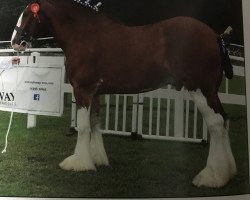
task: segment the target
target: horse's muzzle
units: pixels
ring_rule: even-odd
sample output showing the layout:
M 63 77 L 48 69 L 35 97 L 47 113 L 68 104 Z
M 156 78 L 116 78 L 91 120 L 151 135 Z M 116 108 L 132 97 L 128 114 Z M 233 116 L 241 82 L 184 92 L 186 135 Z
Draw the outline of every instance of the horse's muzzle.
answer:
M 15 44 L 11 46 L 13 47 L 12 48 L 16 51 L 25 51 L 26 47 L 26 46 Z
M 16 43 L 12 45 L 12 48 L 16 51 L 25 51 L 25 50 L 27 46 L 27 42 L 26 41 L 22 41 L 20 44 L 16 44 Z

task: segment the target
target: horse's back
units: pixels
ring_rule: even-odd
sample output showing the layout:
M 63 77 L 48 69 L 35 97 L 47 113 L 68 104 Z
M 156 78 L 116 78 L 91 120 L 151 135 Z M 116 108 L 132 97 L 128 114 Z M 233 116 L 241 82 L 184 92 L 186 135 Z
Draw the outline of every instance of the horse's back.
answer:
M 98 74 L 98 78 L 103 80 L 102 85 L 99 89 L 99 93 L 136 93 L 144 90 L 156 88 L 164 84 L 168 83 L 168 81 L 173 82 L 180 86 L 184 85 L 189 89 L 194 89 L 198 86 L 209 85 L 209 81 L 205 82 L 207 75 L 218 74 L 219 70 L 218 66 L 220 61 L 218 57 L 219 51 L 217 39 L 217 35 L 211 28 L 199 21 L 188 17 L 177 17 L 153 24 L 144 26 L 131 27 L 116 23 L 104 18 L 104 20 L 99 22 L 104 24 L 98 26 L 95 35 L 97 39 L 91 41 L 93 51 L 88 52 L 84 47 L 83 57 L 79 58 L 86 66 L 91 66 L 92 76 L 85 77 L 84 80 L 94 77 Z M 75 75 L 82 79 L 82 75 L 78 73 Z M 211 82 L 219 77 L 211 77 Z M 94 58 L 96 60 L 94 66 L 93 63 Z

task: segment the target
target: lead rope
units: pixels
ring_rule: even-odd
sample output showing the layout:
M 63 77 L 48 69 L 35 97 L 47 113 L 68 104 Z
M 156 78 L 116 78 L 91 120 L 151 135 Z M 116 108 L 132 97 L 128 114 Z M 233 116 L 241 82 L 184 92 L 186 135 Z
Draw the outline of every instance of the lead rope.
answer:
M 12 122 L 14 110 L 15 102 L 15 98 L 12 105 L 12 106 L 10 118 L 7 132 L 5 138 L 5 146 L 2 152 L 3 153 L 1 154 L 6 153 L 8 144 L 8 138 Z M 16 85 L 13 91 L 13 94 L 17 89 L 18 73 L 18 71 L 17 69 L 16 78 Z M 17 57 L 19 60 L 19 50 L 17 53 Z

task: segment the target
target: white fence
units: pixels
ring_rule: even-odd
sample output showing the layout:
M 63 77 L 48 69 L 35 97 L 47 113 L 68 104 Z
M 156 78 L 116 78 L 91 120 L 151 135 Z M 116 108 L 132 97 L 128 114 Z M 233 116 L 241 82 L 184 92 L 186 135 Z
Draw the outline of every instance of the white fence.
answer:
M 133 95 L 105 95 L 105 109 L 102 109 L 102 113 L 105 117 L 105 121 L 102 125 L 102 129 L 103 133 L 122 135 L 129 135 L 132 133 L 137 133 L 141 135 L 145 138 L 173 140 L 197 142 L 201 142 L 203 140 L 207 140 L 207 128 L 197 109 L 186 90 L 177 91 L 170 86 L 165 86 L 167 87 L 145 93 Z M 40 64 L 48 62 L 63 64 L 64 58 L 61 49 L 46 49 L 31 49 L 26 51 L 24 55 L 19 55 L 24 62 L 29 57 L 30 52 L 38 52 L 42 54 L 39 59 Z M 245 94 L 229 94 L 230 81 L 226 79 L 224 85 L 224 89 L 219 94 L 221 101 L 226 104 L 246 105 Z M 234 72 L 235 76 L 245 77 L 244 67 L 238 66 L 234 66 Z M 28 127 L 32 127 L 36 125 L 36 116 L 32 115 L 29 115 L 28 120 Z M 76 126 L 75 105 L 72 103 L 72 117 L 71 126 Z M 63 88 L 63 93 L 72 93 L 72 87 L 65 82 Z M 13 53 L 13 50 L 5 50 L 0 50 L 0 57 L 2 53 L 5 57 L 7 53 Z M 235 57 L 231 56 L 231 59 L 235 59 L 240 61 L 244 61 L 244 58 Z M 46 55 L 51 53 L 62 54 L 56 56 Z
M 200 142 L 207 139 L 207 133 L 208 131 L 206 125 L 197 108 L 194 104 L 187 90 L 176 91 L 169 85 L 164 88 L 158 89 L 150 92 L 133 95 L 106 95 L 105 98 L 106 107 L 105 112 L 105 123 L 102 127 L 104 133 L 122 135 L 130 135 L 131 132 L 140 134 L 143 138 L 181 141 L 192 142 Z M 223 91 L 220 91 L 219 96 L 223 104 L 247 105 L 246 104 L 245 94 L 236 94 L 230 93 L 230 81 L 224 78 L 224 86 Z M 245 71 L 244 67 L 234 65 L 233 68 L 235 77 L 245 77 Z M 244 61 L 244 58 L 231 56 L 231 59 L 240 61 Z

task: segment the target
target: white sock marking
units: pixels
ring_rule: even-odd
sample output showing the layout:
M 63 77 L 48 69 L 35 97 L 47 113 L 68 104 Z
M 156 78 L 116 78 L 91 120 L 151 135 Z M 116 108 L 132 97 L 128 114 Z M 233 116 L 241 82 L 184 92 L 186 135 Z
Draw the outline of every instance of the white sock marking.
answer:
M 223 117 L 219 114 L 214 112 L 214 110 L 209 107 L 206 99 L 200 90 L 195 91 L 197 92 L 190 92 L 191 95 L 196 103 L 198 108 L 202 114 L 206 122 L 211 136 L 210 139 L 210 146 L 209 153 L 206 166 L 195 178 L 193 182 L 196 186 L 219 187 L 225 185 L 236 172 L 236 167 L 234 158 L 231 149 L 228 135 L 228 131 L 224 127 L 224 122 Z
M 99 166 L 104 165 L 106 166 L 110 164 L 109 163 L 106 152 L 104 146 L 103 141 L 102 134 L 100 131 L 100 127 L 99 118 L 95 116 L 91 116 L 92 131 L 91 134 L 91 154 L 93 161 L 94 159 L 95 164 Z
M 21 15 L 19 17 L 18 21 L 16 25 L 18 27 L 22 26 L 21 25 L 23 14 L 22 12 Z M 11 39 L 11 45 L 12 43 L 12 42 L 14 39 L 17 33 L 18 32 L 14 29 Z
M 77 126 L 78 134 L 77 143 L 75 149 L 74 155 L 71 156 L 65 159 L 60 165 L 60 167 L 66 170 L 82 171 L 89 170 L 95 170 L 95 166 L 91 157 L 90 150 L 90 109 L 82 108 L 77 111 L 77 120 L 78 128 Z

